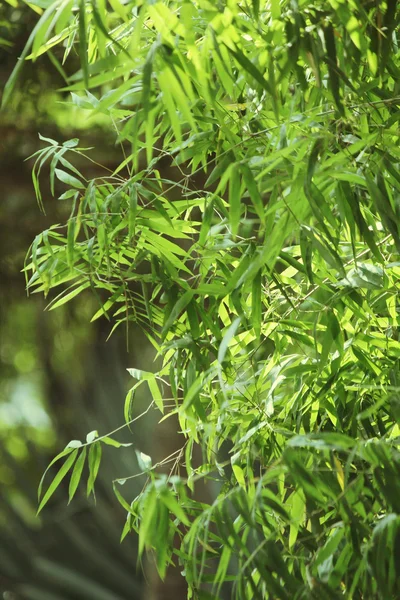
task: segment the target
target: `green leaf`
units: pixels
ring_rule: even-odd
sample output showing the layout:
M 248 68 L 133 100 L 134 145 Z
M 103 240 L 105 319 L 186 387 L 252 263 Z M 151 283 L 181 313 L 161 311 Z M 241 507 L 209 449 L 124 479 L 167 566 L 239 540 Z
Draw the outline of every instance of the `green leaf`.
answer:
M 165 505 L 181 522 L 187 526 L 189 526 L 189 521 L 185 513 L 182 508 L 177 501 L 174 495 L 168 490 L 164 489 L 161 493 L 160 497 L 162 501 Z
M 285 504 L 289 509 L 287 512 L 289 513 L 291 518 L 289 538 L 289 548 L 293 547 L 297 539 L 299 530 L 304 520 L 305 515 L 305 511 L 306 505 L 304 495 L 301 489 L 298 489 L 293 492 L 288 499 Z
M 34 41 L 38 32 L 46 22 L 54 10 L 56 10 L 61 0 L 57 0 L 50 5 L 51 6 L 45 5 L 46 9 L 30 34 L 27 42 L 18 61 L 6 83 L 3 91 L 1 107 L 3 109 L 5 108 L 13 94 L 16 84 L 24 65 L 25 60 Z
M 306 180 L 306 184 L 309 188 L 311 186 L 313 175 L 320 155 L 324 147 L 324 138 L 317 138 L 312 147 L 309 158 L 308 162 Z
M 204 246 L 211 227 L 212 219 L 214 212 L 214 201 L 212 198 L 206 205 L 204 210 L 202 222 L 199 237 L 199 246 Z
M 80 193 L 75 190 L 67 190 L 67 191 L 62 194 L 62 195 L 58 197 L 58 200 L 63 200 L 73 198 L 75 202 L 79 194 Z
M 152 378 L 147 380 L 150 392 L 152 396 L 152 398 L 159 410 L 163 413 L 164 411 L 163 399 L 157 382 L 155 378 Z
M 89 453 L 88 461 L 89 469 L 89 475 L 87 483 L 87 497 L 93 492 L 94 494 L 94 486 L 98 473 L 100 465 L 101 460 L 102 450 L 100 442 L 95 442 L 90 446 Z
M 88 51 L 87 36 L 86 9 L 86 4 L 85 0 L 79 0 L 79 54 L 83 75 L 84 83 L 86 88 L 88 87 L 89 83 Z
M 136 455 L 139 467 L 144 473 L 152 468 L 152 462 L 151 457 L 144 453 L 137 450 L 135 450 Z
M 137 369 L 128 368 L 127 370 L 131 376 L 141 381 L 142 380 L 147 381 L 153 399 L 156 405 L 162 413 L 163 411 L 163 399 L 161 394 L 157 383 L 155 374 L 141 370 Z
M 40 481 L 38 488 L 38 497 L 39 501 L 42 494 L 42 490 L 44 479 L 46 475 L 49 470 L 57 461 L 73 452 L 74 448 L 68 446 L 52 460 L 46 469 Z
M 306 271 L 308 279 L 311 284 L 314 284 L 314 277 L 312 269 L 312 263 L 313 249 L 312 242 L 305 229 L 301 227 L 300 232 L 300 245 L 302 261 Z
M 134 399 L 135 391 L 135 387 L 137 386 L 133 386 L 128 392 L 126 395 L 124 405 L 124 419 L 127 424 L 131 421 L 132 415 L 132 408 Z
M 239 48 L 233 49 L 228 46 L 227 47 L 228 50 L 243 69 L 243 72 L 250 75 L 266 92 L 272 95 L 272 91 L 268 83 L 260 72 L 252 62 L 248 58 Z
M 356 268 L 350 270 L 347 274 L 345 279 L 341 280 L 341 284 L 351 287 L 357 288 L 378 289 L 383 289 L 384 286 L 383 281 L 383 276 L 384 274 L 382 268 L 371 264 L 359 262 Z
M 246 187 L 248 191 L 253 204 L 255 210 L 259 218 L 262 226 L 264 223 L 264 203 L 251 170 L 246 164 L 241 164 L 240 167 L 242 173 Z
M 235 336 L 238 329 L 241 321 L 241 317 L 236 317 L 228 328 L 224 335 L 221 343 L 218 350 L 218 361 L 221 365 L 223 363 L 230 343 Z
M 137 196 L 137 189 L 135 185 L 132 185 L 129 190 L 129 214 L 128 221 L 129 235 L 131 239 L 135 234 L 135 224 L 138 207 Z
M 86 458 L 86 447 L 84 447 L 81 452 L 74 466 L 71 476 L 69 487 L 69 499 L 68 504 L 71 502 L 77 490 L 82 474 Z
M 317 567 L 330 558 L 335 552 L 344 536 L 345 532 L 344 527 L 338 527 L 331 535 L 328 539 L 324 546 L 318 552 L 313 566 Z
M 261 269 L 254 279 L 252 285 L 252 322 L 255 332 L 257 340 L 259 339 L 261 334 L 262 316 L 262 286 Z
M 71 468 L 74 463 L 78 453 L 78 449 L 74 449 L 76 450 L 72 450 L 70 454 L 54 478 L 44 495 L 39 505 L 37 513 L 38 515 L 47 503 Z
M 132 443 L 123 443 L 113 439 L 108 436 L 103 436 L 98 440 L 102 443 L 113 447 L 119 448 L 124 447 L 128 447 L 132 446 Z
M 241 183 L 239 174 L 237 166 L 233 165 L 230 169 L 229 174 L 230 174 L 229 181 L 229 219 L 232 236 L 236 236 L 238 232 L 241 213 Z
M 66 294 L 63 291 L 61 298 L 53 302 L 49 305 L 48 310 L 53 310 L 65 304 L 81 293 L 86 288 L 90 287 L 90 282 L 85 282 Z
M 82 443 L 80 440 L 72 440 L 67 444 L 66 448 L 73 448 L 71 449 L 81 448 L 83 444 Z
M 94 431 L 89 432 L 86 437 L 86 443 L 89 444 L 90 444 L 95 441 L 98 437 L 98 431 L 96 430 L 92 430 Z
M 221 177 L 226 171 L 234 161 L 234 158 L 230 152 L 221 159 L 223 160 L 217 160 L 216 165 L 211 173 L 205 183 L 205 187 L 207 188 L 211 186 L 215 183 L 219 181 Z
M 329 83 L 336 106 L 340 114 L 344 116 L 344 110 L 341 95 L 340 84 L 340 80 L 338 75 L 335 36 L 333 26 L 330 24 L 323 29 L 323 30 L 326 47 L 329 78 Z
M 398 221 L 392 207 L 384 186 L 384 184 L 380 178 L 380 186 L 375 183 L 369 174 L 365 172 L 365 178 L 367 182 L 367 185 L 376 207 L 382 219 L 384 225 L 393 237 L 398 252 L 400 252 L 400 242 L 398 225 Z
M 289 440 L 288 446 L 295 447 L 312 447 L 318 449 L 348 450 L 354 447 L 355 444 L 355 440 L 346 435 L 338 433 L 322 433 L 318 434 L 298 435 Z
M 75 247 L 76 227 L 76 220 L 73 218 L 68 221 L 67 236 L 67 256 L 68 264 L 71 268 L 74 264 Z
M 60 169 L 55 168 L 55 173 L 58 179 L 62 182 L 68 185 L 79 189 L 83 189 L 85 186 L 78 179 L 66 172 Z
M 163 327 L 162 334 L 164 338 L 171 327 L 176 321 L 183 310 L 185 310 L 188 305 L 191 301 L 193 296 L 193 290 L 188 290 L 179 298 L 173 307 Z
M 140 557 L 142 554 L 145 546 L 149 547 L 153 538 L 155 537 L 157 529 L 157 524 L 154 518 L 157 507 L 157 497 L 155 488 L 151 488 L 145 499 L 144 503 L 141 510 L 142 514 L 142 518 L 139 531 L 139 544 L 138 551 Z

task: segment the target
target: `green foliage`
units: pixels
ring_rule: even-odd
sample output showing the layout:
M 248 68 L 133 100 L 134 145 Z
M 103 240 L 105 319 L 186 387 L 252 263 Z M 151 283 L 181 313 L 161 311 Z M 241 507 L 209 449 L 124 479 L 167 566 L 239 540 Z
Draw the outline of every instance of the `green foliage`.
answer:
M 65 189 L 59 199 L 70 204 L 70 218 L 35 237 L 25 269 L 29 291 L 61 290 L 50 306 L 54 308 L 90 288 L 100 303 L 92 320 L 105 316 L 116 326 L 142 326 L 163 364 L 156 373 L 130 370 L 136 382 L 126 397 L 125 420 L 130 421 L 135 389 L 145 381 L 164 419 L 177 414 L 183 439 L 168 477 L 139 453 L 138 465 L 147 479 L 142 494 L 128 503 L 114 481 L 115 495 L 128 513 L 123 537 L 132 529 L 139 533 L 139 551 L 155 549 L 161 577 L 170 562 L 182 564 L 191 598 L 218 597 L 224 581 L 235 598 L 397 598 L 400 594 L 398 573 L 399 540 L 399 356 L 397 293 L 399 273 L 399 67 L 397 30 L 400 15 L 395 2 L 223 1 L 106 2 L 58 0 L 31 4 L 44 10 L 23 56 L 32 61 L 50 48 L 61 64 L 76 50 L 81 68 L 66 78 L 72 102 L 90 115 L 105 114 L 116 129 L 123 156 L 116 170 L 89 180 L 72 163 L 77 153 L 90 157 L 75 139 L 60 144 L 50 139 L 37 154 L 32 180 L 41 207 L 40 171 L 45 163 L 50 165 L 50 190 Z M 93 438 L 81 450 L 73 444 L 56 458 L 67 457 L 41 501 L 40 510 L 70 469 L 70 500 L 74 494 L 88 455 L 88 493 L 92 493 L 105 438 Z M 195 498 L 199 479 L 217 487 L 215 500 L 206 505 Z M 196 464 L 192 455 L 196 444 L 202 446 L 203 464 Z M 14 72 L 2 100 L 7 102 L 17 78 Z

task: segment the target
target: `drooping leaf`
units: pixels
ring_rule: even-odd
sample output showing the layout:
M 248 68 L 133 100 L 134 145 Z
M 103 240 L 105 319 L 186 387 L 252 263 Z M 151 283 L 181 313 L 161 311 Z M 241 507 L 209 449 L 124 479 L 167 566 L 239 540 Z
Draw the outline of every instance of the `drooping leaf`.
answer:
M 42 498 L 37 511 L 39 514 L 59 486 L 62 481 L 72 467 L 74 463 L 78 453 L 78 449 L 74 449 L 70 454 L 52 481 Z

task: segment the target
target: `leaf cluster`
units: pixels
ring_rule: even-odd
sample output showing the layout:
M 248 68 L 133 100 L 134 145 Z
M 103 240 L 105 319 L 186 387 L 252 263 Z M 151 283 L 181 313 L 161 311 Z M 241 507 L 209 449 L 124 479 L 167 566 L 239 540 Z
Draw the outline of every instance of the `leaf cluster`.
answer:
M 396 562 L 399 555 L 399 366 L 398 307 L 400 197 L 398 11 L 395 3 L 296 1 L 211 2 L 207 0 L 142 2 L 56 0 L 47 4 L 38 22 L 22 58 L 33 60 L 49 50 L 61 70 L 73 50 L 79 54 L 81 69 L 65 78 L 72 102 L 90 115 L 104 113 L 115 127 L 123 154 L 118 168 L 89 181 L 73 166 L 74 153 L 90 156 L 74 139 L 60 144 L 50 139 L 37 154 L 32 180 L 41 205 L 40 169 L 49 161 L 51 192 L 57 180 L 67 188 L 59 199 L 72 205 L 69 219 L 35 237 L 25 269 L 29 291 L 61 290 L 48 307 L 55 308 L 90 288 L 100 303 L 93 319 L 105 316 L 116 327 L 133 323 L 142 327 L 163 363 L 158 373 L 130 370 L 137 382 L 126 396 L 125 419 L 129 423 L 135 389 L 145 381 L 159 411 L 177 415 L 184 440 L 167 478 L 138 454 L 139 465 L 147 480 L 142 494 L 129 504 L 114 483 L 115 495 L 128 513 L 123 537 L 132 529 L 139 532 L 139 550 L 154 549 L 161 577 L 170 562 L 182 563 L 191 598 L 219 598 L 222 584 L 229 584 L 235 598 L 397 598 L 400 593 Z M 41 508 L 75 462 L 69 489 L 73 497 L 85 460 L 85 451 L 71 446 L 56 458 L 68 456 L 42 500 Z M 90 446 L 88 492 L 92 490 L 100 459 L 100 441 Z M 199 479 L 218 489 L 215 501 L 205 504 L 195 499 Z M 195 464 L 192 451 L 197 443 L 203 448 L 204 464 Z M 2 98 L 5 103 L 12 92 L 21 60 Z M 160 167 L 164 158 L 173 166 L 168 173 Z M 204 596 L 206 583 L 211 584 L 212 594 Z

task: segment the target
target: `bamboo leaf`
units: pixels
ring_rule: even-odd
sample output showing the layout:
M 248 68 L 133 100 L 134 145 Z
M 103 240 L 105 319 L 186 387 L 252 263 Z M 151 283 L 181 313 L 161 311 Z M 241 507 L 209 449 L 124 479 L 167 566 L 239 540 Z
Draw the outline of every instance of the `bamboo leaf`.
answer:
M 250 168 L 246 164 L 241 164 L 240 168 L 242 172 L 244 180 L 246 186 L 253 204 L 255 210 L 259 218 L 262 225 L 264 224 L 264 206 L 262 198 Z
M 74 466 L 71 476 L 69 487 L 69 500 L 68 504 L 71 502 L 77 490 L 82 474 L 86 458 L 86 448 L 84 447 L 81 452 Z
M 259 339 L 261 334 L 262 316 L 262 286 L 261 269 L 254 279 L 252 285 L 252 321 L 257 339 Z
M 72 450 L 70 454 L 56 475 L 43 496 L 38 509 L 37 514 L 39 514 L 48 501 L 54 493 L 74 463 L 78 453 L 78 449 Z
M 46 475 L 49 470 L 57 461 L 66 456 L 67 456 L 73 452 L 74 448 L 68 446 L 52 460 L 49 465 L 46 469 L 40 481 L 38 488 L 38 497 L 39 501 L 42 494 L 42 490 L 44 479 Z
M 79 54 L 83 75 L 83 79 L 85 87 L 88 88 L 89 84 L 89 77 L 88 56 L 87 33 L 86 10 L 86 5 L 85 0 L 79 0 Z
M 79 180 L 65 171 L 55 168 L 55 173 L 58 179 L 62 182 L 66 184 L 75 188 L 82 189 L 85 187 Z
M 100 442 L 95 442 L 90 445 L 88 460 L 89 470 L 89 475 L 87 483 L 87 497 L 92 493 L 94 494 L 94 486 L 98 473 L 100 465 L 101 460 L 102 450 Z
M 16 85 L 19 76 L 23 68 L 24 62 L 35 39 L 38 32 L 50 17 L 51 13 L 56 10 L 61 0 L 56 0 L 45 10 L 30 34 L 28 40 L 18 61 L 5 85 L 2 97 L 2 102 L 1 106 L 3 110 L 7 104 L 8 104 Z
M 229 188 L 229 217 L 230 225 L 232 236 L 236 236 L 238 232 L 241 213 L 241 183 L 239 174 L 237 168 L 236 170 L 233 166 L 230 171 Z
M 193 290 L 188 290 L 181 296 L 173 307 L 163 327 L 162 336 L 164 337 L 171 327 L 175 322 L 182 311 L 185 310 L 188 305 L 191 301 L 193 296 Z
M 329 80 L 330 88 L 337 108 L 340 114 L 344 116 L 344 109 L 341 96 L 340 83 L 339 77 L 337 73 L 337 60 L 335 39 L 333 26 L 330 24 L 323 29 L 328 59 L 327 64 L 328 64 Z
M 236 334 L 236 333 L 241 321 L 241 317 L 237 317 L 231 324 L 224 335 L 218 351 L 218 361 L 221 365 L 224 360 L 230 343 Z

